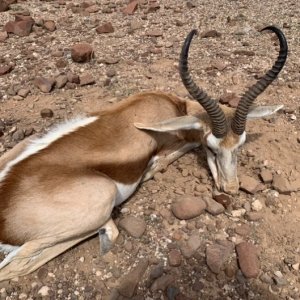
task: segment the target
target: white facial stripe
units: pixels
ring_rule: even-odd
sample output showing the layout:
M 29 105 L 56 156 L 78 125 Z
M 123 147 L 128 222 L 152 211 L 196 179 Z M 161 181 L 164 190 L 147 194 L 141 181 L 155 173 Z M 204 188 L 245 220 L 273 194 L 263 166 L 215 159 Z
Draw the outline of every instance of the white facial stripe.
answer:
M 222 155 L 218 161 L 217 159 L 218 169 L 219 171 L 221 176 L 224 180 L 232 178 L 236 176 L 236 163 L 235 154 L 236 156 L 235 150 L 231 150 L 223 149 L 222 154 Z
M 216 185 L 218 185 L 218 173 L 216 163 L 216 158 L 214 154 L 208 149 L 206 150 L 207 156 L 207 161 L 212 174 Z
M 237 147 L 235 148 L 237 148 L 244 144 L 246 140 L 246 133 L 245 131 L 242 133 L 243 134 L 239 136 L 239 142 Z
M 213 134 L 209 134 L 207 138 L 207 146 L 211 147 L 213 149 L 217 149 L 221 146 L 218 145 L 221 143 L 222 139 L 223 138 L 216 138 Z
M 221 138 L 216 138 L 213 134 L 209 134 L 207 138 L 207 146 L 212 148 L 213 149 L 220 149 L 220 143 L 221 143 L 223 139 Z M 238 143 L 231 146 L 233 147 L 230 148 L 226 148 L 230 151 L 238 148 L 245 143 L 246 137 L 246 132 L 244 131 L 239 137 Z
M 221 146 L 220 144 L 223 139 L 217 138 L 211 134 L 208 135 L 206 140 L 207 142 L 207 158 L 208 164 L 214 179 L 216 185 L 218 189 L 222 189 L 226 192 L 231 192 L 237 190 L 238 186 L 237 175 L 237 151 L 240 146 L 245 142 L 246 138 L 246 132 L 239 136 L 238 142 L 234 144 L 231 148 L 226 148 Z
M 0 183 L 4 180 L 7 175 L 12 168 L 14 166 L 25 159 L 34 154 L 35 154 L 44 149 L 57 140 L 65 135 L 73 132 L 79 128 L 87 125 L 92 123 L 98 119 L 98 117 L 80 117 L 75 119 L 71 120 L 59 125 L 55 128 L 54 128 L 45 135 L 43 137 L 32 140 L 30 143 L 22 153 L 12 161 L 8 162 L 4 169 L 0 173 Z

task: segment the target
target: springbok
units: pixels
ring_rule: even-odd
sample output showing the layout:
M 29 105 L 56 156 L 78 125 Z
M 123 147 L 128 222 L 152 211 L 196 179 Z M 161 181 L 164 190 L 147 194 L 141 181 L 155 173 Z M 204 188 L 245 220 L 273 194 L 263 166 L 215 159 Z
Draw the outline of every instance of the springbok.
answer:
M 183 99 L 173 95 L 159 92 L 150 92 L 134 95 L 106 109 L 68 122 L 57 127 L 42 137 L 25 140 L 10 151 L 2 156 L 0 162 L 0 249 L 8 255 L 0 264 L 0 281 L 27 274 L 33 271 L 50 260 L 81 241 L 97 233 L 99 234 L 101 254 L 107 252 L 118 235 L 118 230 L 110 216 L 113 208 L 126 200 L 137 188 L 140 183 L 149 179 L 156 173 L 188 151 L 203 143 L 207 153 L 208 164 L 218 189 L 231 194 L 237 193 L 239 186 L 237 175 L 237 150 L 246 140 L 245 127 L 247 118 L 265 117 L 279 110 L 283 106 L 250 107 L 254 100 L 278 75 L 285 63 L 287 55 L 287 44 L 284 34 L 276 27 L 270 26 L 263 29 L 274 31 L 280 42 L 280 52 L 275 64 L 261 79 L 244 93 L 236 110 L 221 106 L 194 83 L 189 74 L 187 60 L 190 43 L 197 30 L 191 31 L 186 39 L 181 52 L 179 68 L 183 83 L 195 101 Z

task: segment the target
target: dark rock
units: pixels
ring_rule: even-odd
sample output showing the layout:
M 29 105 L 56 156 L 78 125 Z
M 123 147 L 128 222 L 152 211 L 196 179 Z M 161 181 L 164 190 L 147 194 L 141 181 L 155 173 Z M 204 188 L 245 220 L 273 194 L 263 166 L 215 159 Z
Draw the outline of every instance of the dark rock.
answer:
M 61 58 L 57 60 L 55 64 L 56 64 L 57 68 L 65 68 L 68 64 L 68 63 L 65 59 Z
M 175 300 L 177 299 L 176 296 L 179 295 L 180 291 L 179 288 L 171 285 L 172 286 L 168 286 L 167 289 L 166 293 L 168 298 L 168 300 Z
M 24 36 L 28 36 L 32 30 L 32 28 L 34 24 L 34 20 L 29 16 L 24 16 L 16 15 L 15 17 L 15 21 L 10 21 L 6 23 L 3 29 L 3 30 L 8 32 L 9 33 L 13 33 L 17 35 L 22 37 Z
M 206 211 L 207 211 L 211 214 L 215 216 L 220 214 L 224 212 L 225 209 L 223 205 L 214 200 L 209 197 L 204 197 L 203 200 L 205 201 L 206 205 Z
M 172 275 L 166 274 L 168 275 L 163 275 L 163 276 L 156 279 L 151 286 L 151 291 L 154 292 L 159 290 L 163 291 L 171 284 L 175 281 L 175 279 Z
M 106 23 L 97 27 L 96 30 L 97 33 L 100 34 L 108 33 L 112 33 L 114 32 L 114 28 L 110 22 L 109 22 L 107 23 Z
M 30 89 L 28 88 L 21 88 L 18 92 L 17 94 L 22 97 L 25 98 L 27 97 L 30 92 Z
M 8 10 L 9 9 L 9 5 L 6 1 L 2 0 L 0 2 L 0 12 L 4 12 Z
M 50 109 L 45 108 L 47 109 L 42 109 L 40 113 L 41 117 L 44 118 L 49 118 L 53 117 L 54 114 L 52 110 Z
M 114 77 L 116 74 L 116 70 L 114 69 L 108 69 L 106 73 L 107 76 L 110 77 Z
M 49 93 L 52 89 L 55 83 L 55 80 L 51 79 L 49 79 L 42 77 L 38 77 L 34 80 L 33 84 L 43 92 L 45 93 Z
M 91 74 L 86 74 L 82 75 L 79 78 L 81 87 L 82 86 L 87 85 L 91 85 L 95 83 L 95 80 Z
M 3 65 L 5 66 L 0 66 L 0 76 L 4 75 L 11 72 L 13 70 L 13 66 L 11 65 Z
M 176 267 L 181 265 L 182 257 L 181 258 L 181 254 L 178 250 L 174 249 L 173 249 L 169 252 L 168 257 L 169 265 L 172 266 Z
M 127 15 L 131 15 L 135 12 L 138 7 L 138 5 L 139 1 L 135 0 L 133 1 L 131 1 L 126 7 L 122 9 L 122 12 Z
M 271 183 L 273 180 L 273 175 L 271 171 L 266 169 L 265 169 L 261 171 L 260 176 L 263 182 L 266 183 Z
M 181 244 L 180 249 L 182 254 L 185 258 L 189 258 L 192 257 L 200 246 L 201 244 L 201 238 L 200 238 L 198 233 L 194 233 L 186 242 Z
M 193 218 L 199 216 L 204 211 L 206 207 L 206 203 L 202 200 L 197 197 L 186 196 L 181 198 L 181 200 L 176 202 L 172 204 L 171 209 L 174 215 L 179 219 L 183 219 L 185 220 Z
M 240 189 L 247 192 L 247 193 L 254 194 L 257 192 L 260 185 L 260 182 L 253 178 L 249 176 L 245 175 L 241 175 L 240 178 Z
M 201 38 L 219 37 L 221 36 L 221 33 L 215 30 L 211 30 L 203 32 L 200 34 Z
M 116 57 L 109 57 L 105 58 L 104 62 L 109 65 L 116 64 L 120 61 L 120 58 Z
M 146 224 L 144 220 L 142 219 L 137 218 L 133 216 L 126 216 L 119 222 L 119 226 L 129 233 L 132 236 L 136 238 L 137 238 L 141 237 L 144 233 L 146 229 Z
M 74 45 L 73 45 L 71 49 L 71 56 L 73 60 L 74 61 L 80 63 L 86 62 L 90 61 L 93 56 L 93 49 L 89 44 L 85 43 L 79 43 Z
M 237 226 L 235 229 L 235 232 L 240 235 L 246 237 L 250 234 L 251 230 L 250 226 L 247 224 L 242 224 L 241 226 Z
M 214 244 L 212 245 L 208 245 L 206 249 L 206 262 L 209 268 L 212 272 L 217 274 L 220 273 L 222 269 L 223 269 L 226 262 L 229 258 L 232 252 L 232 245 L 226 245 Z
M 273 178 L 273 188 L 279 192 L 279 193 L 283 194 L 287 194 L 287 195 L 294 191 L 289 181 L 281 175 L 275 174 Z
M 119 293 L 124 296 L 127 297 L 131 297 L 133 296 L 137 286 L 141 279 L 147 268 L 149 263 L 147 259 L 143 259 L 145 260 L 140 261 L 137 266 L 121 279 L 121 282 L 118 288 Z
M 250 278 L 255 278 L 259 275 L 260 267 L 256 248 L 253 244 L 246 242 L 242 242 L 236 246 L 236 250 L 237 252 L 239 265 L 241 270 L 245 277 Z
M 164 272 L 164 267 L 161 265 L 157 265 L 159 266 L 156 266 L 151 270 L 150 275 L 150 279 L 153 279 L 151 280 L 158 278 L 162 276 Z
M 12 140 L 16 142 L 23 140 L 25 138 L 24 131 L 21 129 L 20 129 L 16 131 L 12 134 Z
M 2 31 L 4 32 L 0 32 L 0 42 L 4 42 L 8 37 L 8 35 L 6 31 Z
M 42 281 L 46 279 L 48 275 L 48 269 L 45 267 L 40 267 L 42 268 L 38 269 L 37 276 L 40 281 Z
M 69 72 L 68 71 L 67 76 L 68 82 L 72 83 L 79 84 L 80 82 L 79 76 L 73 73 Z
M 101 8 L 97 5 L 92 5 L 85 9 L 86 12 L 91 13 L 95 13 L 99 11 L 100 9 Z
M 66 84 L 68 80 L 68 77 L 65 75 L 60 75 L 55 79 L 56 83 L 56 87 L 60 89 L 61 88 L 63 88 Z
M 217 202 L 221 204 L 225 209 L 228 209 L 231 204 L 231 200 L 230 196 L 224 193 L 216 193 L 213 195 L 213 199 Z
M 43 25 L 45 29 L 51 32 L 55 31 L 56 30 L 56 26 L 54 21 L 52 20 L 46 20 Z

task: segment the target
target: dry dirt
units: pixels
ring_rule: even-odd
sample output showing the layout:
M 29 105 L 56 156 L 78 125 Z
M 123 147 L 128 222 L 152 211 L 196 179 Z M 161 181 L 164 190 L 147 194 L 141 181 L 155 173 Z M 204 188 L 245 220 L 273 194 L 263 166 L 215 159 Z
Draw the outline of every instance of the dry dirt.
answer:
M 229 92 L 240 93 L 271 66 L 277 54 L 278 47 L 271 34 L 261 34 L 256 30 L 272 23 L 283 29 L 289 44 L 289 55 L 286 66 L 276 81 L 258 100 L 259 104 L 285 104 L 285 109 L 272 118 L 248 122 L 248 139 L 239 156 L 238 174 L 246 174 L 259 181 L 261 170 L 266 169 L 293 183 L 300 179 L 300 134 L 299 130 L 300 64 L 300 4 L 297 0 L 235 1 L 185 1 L 181 0 L 141 1 L 133 15 L 124 15 L 121 10 L 129 3 L 121 0 L 69 1 L 31 1 L 15 2 L 8 11 L 0 13 L 1 28 L 8 21 L 14 19 L 13 14 L 28 12 L 40 26 L 42 20 L 54 20 L 57 29 L 52 32 L 36 25 L 29 36 L 19 37 L 13 34 L 0 43 L 1 65 L 13 64 L 14 68 L 10 73 L 0 76 L 0 134 L 2 129 L 4 134 L 0 139 L 0 153 L 6 151 L 27 135 L 43 131 L 52 125 L 83 111 L 91 111 L 120 100 L 128 95 L 145 90 L 161 90 L 187 97 L 176 68 L 181 45 L 187 33 L 195 27 L 201 32 L 216 30 L 221 36 L 206 38 L 197 37 L 193 42 L 190 57 L 190 64 L 196 81 L 212 95 L 217 98 Z M 299 299 L 300 289 L 299 265 L 300 261 L 300 191 L 280 193 L 274 189 L 272 183 L 262 184 L 261 190 L 253 195 L 241 191 L 232 201 L 232 205 L 222 214 L 214 216 L 206 212 L 191 220 L 181 221 L 175 218 L 169 210 L 173 202 L 189 196 L 210 196 L 213 183 L 205 159 L 203 149 L 199 148 L 178 160 L 163 173 L 142 185 L 131 199 L 116 210 L 114 218 L 117 224 L 125 215 L 137 216 L 146 223 L 146 230 L 141 238 L 134 238 L 121 228 L 118 241 L 109 254 L 102 258 L 99 253 L 98 238 L 93 238 L 71 249 L 28 276 L 0 283 L 0 299 L 129 299 L 119 294 L 118 288 L 126 276 L 140 261 L 149 263 L 146 272 L 136 280 L 138 286 L 132 299 Z M 258 249 L 260 264 L 260 275 L 255 279 L 246 279 L 239 269 L 234 249 L 218 274 L 212 273 L 206 263 L 206 246 L 222 240 L 238 243 L 244 240 L 254 243 Z M 43 94 L 32 83 L 37 76 L 52 78 L 70 71 L 78 75 L 86 73 L 94 76 L 95 84 L 88 86 L 72 85 Z M 69 49 L 77 42 L 86 42 L 93 46 L 94 58 L 89 62 L 80 64 L 72 61 Z M 189 258 L 184 255 L 184 243 L 196 233 L 201 242 Z M 108 21 L 113 24 L 114 33 L 98 34 L 94 28 Z M 257 222 L 246 219 L 256 199 L 260 204 Z M 168 259 L 173 248 L 181 250 L 178 266 L 170 266 Z M 55 113 L 53 118 L 41 118 L 40 110 L 50 108 Z M 15 94 L 21 88 L 30 88 L 30 94 L 24 98 Z M 88 12 L 84 9 L 94 3 L 94 12 Z M 147 35 L 155 30 L 161 31 L 157 37 Z M 152 286 L 156 276 L 161 280 L 156 281 L 158 288 Z M 157 3 L 157 7 L 149 10 L 149 5 Z

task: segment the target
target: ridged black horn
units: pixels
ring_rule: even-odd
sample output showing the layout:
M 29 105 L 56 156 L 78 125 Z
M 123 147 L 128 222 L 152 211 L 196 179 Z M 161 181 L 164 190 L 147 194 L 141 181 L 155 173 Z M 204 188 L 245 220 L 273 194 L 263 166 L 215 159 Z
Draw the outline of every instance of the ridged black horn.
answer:
M 241 135 L 245 130 L 247 115 L 250 107 L 254 101 L 276 78 L 282 69 L 286 61 L 288 53 L 288 47 L 286 39 L 282 31 L 278 28 L 274 26 L 268 26 L 260 31 L 270 30 L 275 33 L 279 40 L 280 44 L 280 51 L 277 59 L 275 63 L 269 71 L 242 95 L 238 106 L 236 110 L 235 115 L 232 121 L 231 127 L 234 133 Z
M 199 102 L 206 111 L 210 118 L 212 125 L 212 132 L 215 137 L 220 138 L 224 137 L 227 132 L 227 125 L 226 118 L 222 110 L 216 101 L 208 96 L 203 90 L 198 87 L 191 77 L 188 68 L 188 53 L 191 41 L 193 37 L 198 32 L 196 30 L 192 30 L 186 38 L 181 51 L 179 63 L 179 68 L 181 79 L 187 90 L 193 98 Z

